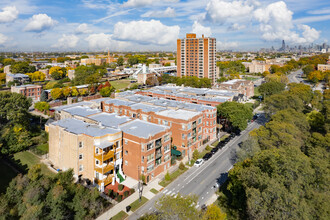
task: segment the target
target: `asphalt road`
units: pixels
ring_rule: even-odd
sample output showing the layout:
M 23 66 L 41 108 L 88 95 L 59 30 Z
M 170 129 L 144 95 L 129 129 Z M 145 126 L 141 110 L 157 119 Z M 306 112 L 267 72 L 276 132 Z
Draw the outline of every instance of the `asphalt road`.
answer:
M 298 70 L 293 72 L 288 75 L 288 80 L 289 78 L 290 83 L 297 83 L 304 82 L 304 80 L 300 77 L 302 73 L 303 73 L 301 69 Z
M 161 196 L 166 195 L 176 196 L 179 192 L 182 195 L 196 194 L 199 198 L 198 202 L 196 205 L 197 209 L 207 202 L 217 189 L 214 188 L 216 183 L 222 184 L 227 178 L 228 171 L 232 168 L 235 161 L 235 152 L 238 147 L 238 144 L 247 139 L 249 132 L 258 127 L 264 124 L 266 120 L 263 115 L 259 119 L 249 125 L 247 129 L 240 133 L 242 134 L 234 138 L 229 142 L 220 150 L 216 153 L 207 161 L 199 167 L 193 167 L 179 177 L 159 193 L 147 203 L 131 215 L 130 215 L 128 219 L 133 220 L 137 219 L 144 214 L 156 211 L 154 205 Z

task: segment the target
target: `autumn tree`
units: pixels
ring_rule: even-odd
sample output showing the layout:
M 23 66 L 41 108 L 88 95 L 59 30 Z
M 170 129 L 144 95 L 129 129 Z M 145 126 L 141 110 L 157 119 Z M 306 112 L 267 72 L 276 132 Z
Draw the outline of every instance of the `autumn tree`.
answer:
M 41 102 L 43 101 L 39 102 L 38 102 L 34 104 L 34 108 L 42 112 L 43 112 L 50 109 L 50 107 L 49 103 L 45 102 Z
M 53 100 L 55 100 L 61 98 L 63 96 L 63 92 L 61 88 L 55 88 L 51 90 L 51 96 Z
M 263 94 L 264 97 L 267 97 L 272 95 L 277 94 L 285 90 L 285 84 L 281 83 L 282 82 L 271 81 L 269 82 L 267 82 L 260 85 L 259 88 L 258 87 L 260 93 Z

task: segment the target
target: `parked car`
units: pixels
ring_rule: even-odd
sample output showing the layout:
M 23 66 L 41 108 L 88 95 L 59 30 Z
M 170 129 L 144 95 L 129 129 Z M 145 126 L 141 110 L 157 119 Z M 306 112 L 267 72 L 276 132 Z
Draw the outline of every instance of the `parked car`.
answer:
M 212 153 L 206 153 L 203 158 L 203 160 L 207 161 L 209 159 L 212 157 Z
M 197 162 L 194 163 L 194 166 L 199 167 L 204 163 L 204 160 L 203 159 L 199 159 L 195 161 Z
M 218 150 L 217 146 L 216 148 L 215 146 L 211 151 L 212 154 L 215 154 Z

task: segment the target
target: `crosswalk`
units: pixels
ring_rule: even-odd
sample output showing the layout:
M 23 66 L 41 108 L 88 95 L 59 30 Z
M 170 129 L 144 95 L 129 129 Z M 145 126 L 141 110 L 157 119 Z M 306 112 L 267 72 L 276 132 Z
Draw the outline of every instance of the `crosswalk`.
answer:
M 162 193 L 166 195 L 173 196 L 176 198 L 178 193 L 179 193 L 179 190 L 175 191 L 174 192 L 175 189 L 172 190 L 174 191 L 166 189 L 162 192 Z

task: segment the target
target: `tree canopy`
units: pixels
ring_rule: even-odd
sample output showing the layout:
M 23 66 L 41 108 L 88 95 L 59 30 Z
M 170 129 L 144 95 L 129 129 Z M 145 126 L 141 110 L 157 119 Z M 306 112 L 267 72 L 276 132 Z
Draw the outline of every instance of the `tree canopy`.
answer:
M 217 106 L 217 113 L 220 118 L 225 119 L 225 125 L 228 125 L 230 128 L 235 129 L 244 130 L 247 126 L 248 120 L 251 120 L 253 116 L 252 112 L 253 112 L 252 108 L 244 104 L 235 102 L 226 102 Z
M 42 175 L 40 165 L 37 165 L 29 170 L 28 174 L 24 175 L 19 174 L 16 178 L 12 180 L 5 194 L 0 196 L 0 216 L 5 219 L 88 219 L 94 219 L 109 205 L 99 194 L 98 189 L 90 190 L 80 185 L 78 185 L 73 183 L 73 171 L 71 170 L 59 173 L 53 177 Z
M 270 81 L 272 82 L 267 82 L 260 85 L 259 88 L 259 92 L 265 97 L 267 97 L 274 94 L 277 94 L 285 90 L 285 84 L 284 84 L 280 82 Z

